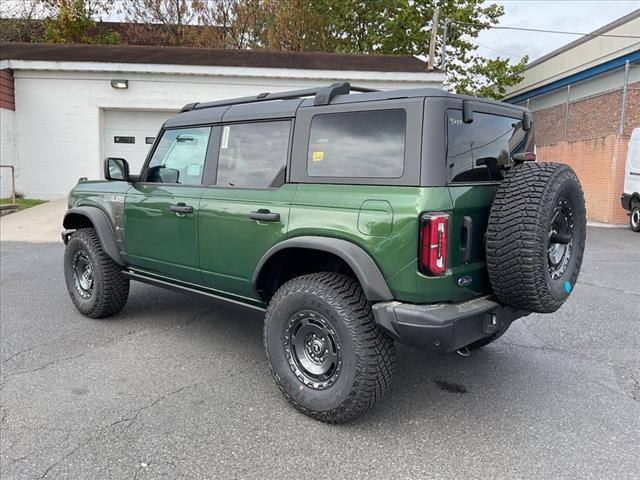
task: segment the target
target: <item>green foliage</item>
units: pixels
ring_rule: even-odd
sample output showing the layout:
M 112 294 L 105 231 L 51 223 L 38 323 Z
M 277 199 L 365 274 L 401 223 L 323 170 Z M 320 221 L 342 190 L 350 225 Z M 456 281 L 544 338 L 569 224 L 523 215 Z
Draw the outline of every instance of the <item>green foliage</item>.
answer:
M 112 0 L 42 0 L 50 13 L 43 21 L 44 31 L 44 41 L 56 43 L 120 43 L 120 34 L 97 24 L 95 18 L 100 15 L 106 13 L 112 8 L 113 4 Z
M 352 0 L 282 0 L 276 3 L 298 4 L 288 6 L 287 23 L 283 23 L 277 8 L 267 8 L 262 23 L 262 30 L 257 30 L 255 43 L 269 48 L 288 49 L 287 45 L 295 44 L 297 50 L 317 50 L 356 53 L 403 54 L 426 56 L 429 50 L 430 34 L 435 7 L 439 7 L 440 26 L 446 18 L 453 22 L 449 24 L 446 47 L 447 67 L 447 79 L 444 85 L 457 92 L 497 98 L 504 93 L 506 87 L 522 80 L 517 74 L 526 66 L 527 56 L 514 65 L 504 58 L 491 59 L 483 58 L 476 54 L 478 46 L 473 40 L 483 30 L 497 23 L 504 12 L 503 7 L 495 4 L 485 5 L 485 0 Z M 436 46 L 438 56 L 442 51 L 442 40 L 444 32 L 441 25 Z M 287 42 L 282 41 L 282 32 L 286 32 Z M 265 32 L 281 32 L 277 34 L 266 35 Z

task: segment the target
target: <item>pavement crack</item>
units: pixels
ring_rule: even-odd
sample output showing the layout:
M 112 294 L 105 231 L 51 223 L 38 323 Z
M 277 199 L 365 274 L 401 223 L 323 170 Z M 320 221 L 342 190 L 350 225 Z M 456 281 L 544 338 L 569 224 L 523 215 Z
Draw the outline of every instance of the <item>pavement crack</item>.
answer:
M 58 343 L 61 339 L 65 338 L 66 334 L 62 335 L 50 341 L 38 344 L 24 349 L 19 351 L 12 354 L 1 362 L 2 366 L 17 357 L 24 354 L 40 348 Z
M 202 385 L 199 383 L 194 383 L 166 393 L 157 398 L 149 404 L 133 410 L 129 412 L 120 419 L 100 428 L 98 432 L 91 436 L 85 441 L 80 443 L 69 452 L 55 462 L 50 465 L 39 478 L 38 480 L 42 480 L 57 466 L 83 448 L 89 447 L 92 443 L 96 441 L 101 437 L 109 430 L 115 426 L 122 423 L 126 423 L 125 428 L 128 428 L 135 423 L 139 416 L 142 412 L 153 408 L 160 403 L 175 395 L 187 390 Z
M 615 291 L 636 296 L 640 296 L 640 293 L 635 292 L 619 288 L 603 285 L 581 280 L 580 280 L 576 283 L 599 288 L 603 289 Z
M 56 359 L 47 363 L 31 369 L 23 370 L 9 374 L 6 378 L 12 378 L 17 376 L 35 372 L 49 368 L 51 366 L 67 361 L 74 360 L 81 357 L 85 355 L 84 352 L 77 355 L 73 356 Z
M 128 428 L 136 422 L 141 413 L 154 407 L 158 404 L 166 400 L 170 397 L 188 389 L 196 387 L 200 385 L 199 383 L 189 384 L 178 389 L 164 394 L 149 404 L 129 412 L 120 419 L 105 427 L 106 430 L 118 424 L 127 422 L 126 428 Z
M 611 368 L 619 378 L 626 380 L 626 376 L 630 379 L 631 387 L 624 383 L 623 388 L 635 402 L 640 402 L 640 382 L 635 376 L 633 372 L 630 368 L 614 363 L 593 358 L 588 357 L 573 351 L 549 346 L 546 343 L 542 346 L 527 345 L 500 339 L 502 343 L 512 346 L 535 350 L 539 350 L 567 355 L 585 361 L 594 363 Z M 620 371 L 624 371 L 626 375 L 621 374 Z M 593 382 L 603 386 L 600 382 Z M 542 339 L 534 334 L 538 339 Z M 611 390 L 610 386 L 606 388 Z
M 33 456 L 47 451 L 53 449 L 67 441 L 71 436 L 70 432 L 65 437 L 58 441 L 46 446 L 30 452 L 23 456 L 11 459 L 8 462 L 5 466 L 8 467 L 20 461 L 25 460 Z M 12 449 L 11 448 L 4 452 L 5 454 Z
M 208 309 L 207 311 L 198 313 L 193 316 L 190 320 L 184 323 L 177 326 L 176 328 L 181 328 L 191 324 L 198 320 L 199 320 L 199 318 L 211 312 Z
M 79 444 L 70 451 L 70 452 L 66 454 L 57 461 L 52 464 L 47 468 L 43 474 L 39 476 L 38 480 L 41 480 L 45 478 L 49 473 L 52 470 L 61 463 L 68 458 L 77 452 L 79 449 L 85 445 Z

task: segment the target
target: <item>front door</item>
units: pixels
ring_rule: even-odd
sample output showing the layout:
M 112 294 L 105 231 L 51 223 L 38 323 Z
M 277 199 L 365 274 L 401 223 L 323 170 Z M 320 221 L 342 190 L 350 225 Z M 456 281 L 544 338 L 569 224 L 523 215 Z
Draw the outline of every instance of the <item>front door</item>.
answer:
M 198 233 L 199 201 L 204 191 L 203 184 L 204 169 L 212 131 L 212 126 L 169 129 L 164 131 L 146 168 L 142 173 L 141 182 L 135 184 L 127 194 L 125 204 L 125 242 L 129 263 L 132 269 L 196 285 L 201 284 L 198 255 Z
M 290 206 L 297 186 L 293 184 L 284 184 L 284 173 L 289 147 L 291 120 L 276 121 L 230 124 L 222 127 L 215 184 L 205 190 L 200 200 L 199 229 L 199 250 L 203 284 L 219 292 L 246 299 L 258 300 L 251 288 L 251 280 L 256 266 L 266 251 L 286 236 Z

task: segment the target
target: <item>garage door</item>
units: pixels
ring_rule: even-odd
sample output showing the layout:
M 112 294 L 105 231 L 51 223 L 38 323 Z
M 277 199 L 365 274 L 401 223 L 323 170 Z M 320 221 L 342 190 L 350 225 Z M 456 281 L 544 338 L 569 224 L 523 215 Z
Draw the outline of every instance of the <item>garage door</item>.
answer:
M 103 147 L 104 157 L 117 157 L 124 158 L 129 162 L 131 174 L 138 174 L 161 126 L 167 119 L 176 113 L 169 111 L 145 111 L 123 110 L 105 110 L 103 128 Z

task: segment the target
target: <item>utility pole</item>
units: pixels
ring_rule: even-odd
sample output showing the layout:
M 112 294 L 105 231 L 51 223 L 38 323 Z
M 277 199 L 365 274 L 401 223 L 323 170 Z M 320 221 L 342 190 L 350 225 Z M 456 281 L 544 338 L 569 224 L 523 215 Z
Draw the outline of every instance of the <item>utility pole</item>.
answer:
M 451 21 L 447 18 L 445 18 L 444 24 L 444 28 L 442 46 L 440 69 L 444 71 L 444 70 L 446 66 L 446 51 L 448 32 L 449 25 Z
M 433 61 L 435 53 L 435 48 L 437 37 L 438 21 L 439 7 L 436 7 L 433 15 L 431 35 L 429 47 L 428 62 L 427 69 L 431 72 L 434 68 L 434 63 Z

